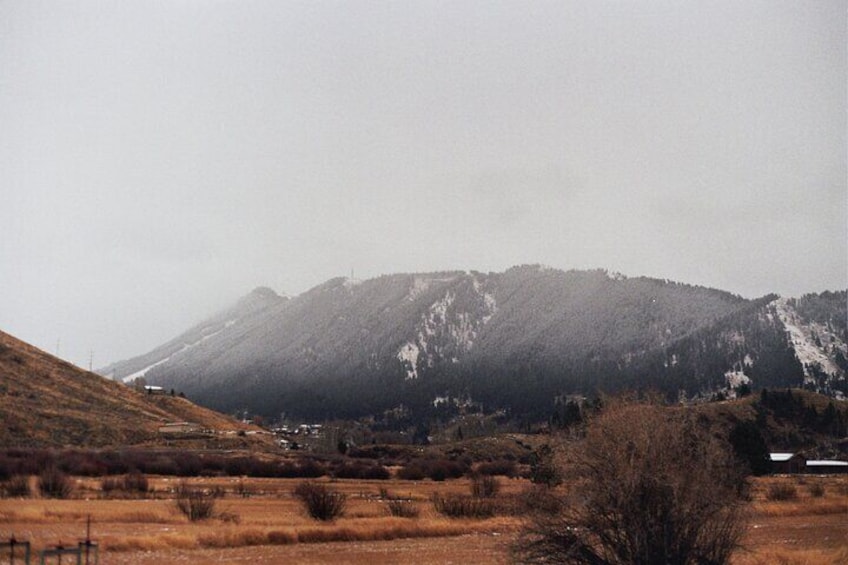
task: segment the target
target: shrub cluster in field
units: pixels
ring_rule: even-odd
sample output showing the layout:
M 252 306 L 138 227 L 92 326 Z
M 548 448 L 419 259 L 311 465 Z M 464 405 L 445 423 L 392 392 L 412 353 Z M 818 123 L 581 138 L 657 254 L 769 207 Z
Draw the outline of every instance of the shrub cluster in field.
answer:
M 403 498 L 392 494 L 385 488 L 381 488 L 379 494 L 380 499 L 385 502 L 387 510 L 391 516 L 406 518 L 417 518 L 420 514 L 420 509 L 412 500 Z
M 101 481 L 101 489 L 104 493 L 121 492 L 122 494 L 133 493 L 145 495 L 150 491 L 148 479 L 144 474 L 136 471 L 119 477 L 107 477 Z
M 346 495 L 332 490 L 322 484 L 309 481 L 306 481 L 299 484 L 293 491 L 293 495 L 300 500 L 308 514 L 315 519 L 323 521 L 330 521 L 342 516 L 346 505 Z
M 386 480 L 393 476 L 386 465 L 400 465 L 396 478 L 411 480 L 431 479 L 437 482 L 474 474 L 493 476 L 499 475 L 513 477 L 519 475 L 517 461 L 503 458 L 480 462 L 475 466 L 470 456 L 444 458 L 428 457 L 416 458 L 390 447 L 379 449 L 350 450 L 357 453 L 358 457 L 323 458 L 309 455 L 285 460 L 174 450 L 170 451 L 133 449 L 111 451 L 74 449 L 58 450 L 11 448 L 0 452 L 0 482 L 17 475 L 35 475 L 51 465 L 69 475 L 93 477 L 122 476 L 132 473 L 185 477 L 208 476 L 245 476 L 269 478 L 316 478 L 324 476 L 349 479 L 374 480 Z M 111 483 L 104 483 L 107 490 L 138 490 Z M 399 457 L 394 460 L 389 455 Z
M 181 483 L 176 492 L 176 505 L 179 511 L 191 521 L 196 521 L 208 519 L 214 517 L 215 513 L 215 501 L 220 493 L 213 491 L 209 492 L 199 489 L 190 487 L 185 483 Z
M 27 497 L 33 494 L 39 494 L 44 497 L 62 499 L 70 497 L 74 489 L 73 480 L 54 465 L 48 465 L 36 476 L 35 491 L 31 491 L 30 476 L 21 474 L 12 475 L 0 485 L 0 494 L 9 497 Z
M 443 481 L 447 479 L 459 478 L 465 475 L 469 470 L 469 466 L 466 462 L 443 459 L 415 459 L 410 462 L 404 467 L 397 472 L 397 478 L 407 480 L 421 480 L 425 478 L 429 478 L 435 481 Z
M 373 479 L 387 479 L 391 477 L 388 469 L 379 463 L 340 459 L 327 460 L 311 457 L 301 457 L 294 460 L 269 460 L 246 456 L 235 457 L 211 453 L 198 453 L 187 451 L 152 451 L 137 449 L 113 451 L 16 449 L 0 451 L 0 482 L 17 475 L 35 475 L 47 467 L 54 466 L 69 475 L 96 477 L 122 475 L 133 473 L 186 477 L 205 476 L 246 476 L 272 478 L 315 478 L 323 476 L 333 476 L 339 478 Z M 112 484 L 108 484 L 106 490 L 110 490 Z
M 387 468 L 379 464 L 374 464 L 357 461 L 341 461 L 332 468 L 331 473 L 333 477 L 338 478 L 368 480 L 387 480 L 391 478 L 391 473 Z
M 434 509 L 439 513 L 452 518 L 468 518 L 479 519 L 492 517 L 501 509 L 494 499 L 501 488 L 495 477 L 487 475 L 473 475 L 470 485 L 470 495 L 456 494 L 443 495 L 435 492 L 432 498 Z
M 766 493 L 766 498 L 770 501 L 784 501 L 797 499 L 798 495 L 797 489 L 794 484 L 787 482 L 780 482 L 769 485 L 768 489 Z

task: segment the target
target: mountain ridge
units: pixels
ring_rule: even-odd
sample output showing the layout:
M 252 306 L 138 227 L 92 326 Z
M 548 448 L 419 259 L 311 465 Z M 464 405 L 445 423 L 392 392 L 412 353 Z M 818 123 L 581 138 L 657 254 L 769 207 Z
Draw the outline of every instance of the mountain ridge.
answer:
M 833 394 L 845 394 L 845 368 L 836 361 L 848 355 L 846 330 L 841 324 L 817 325 L 828 342 L 817 349 L 828 360 L 812 369 L 807 355 L 801 363 L 794 353 L 800 339 L 793 339 L 784 319 L 799 303 L 769 295 L 751 300 L 720 290 L 645 277 L 631 278 L 601 270 L 564 271 L 536 266 L 517 266 L 500 273 L 457 271 L 387 275 L 363 281 L 337 277 L 288 300 L 267 289 L 254 291 L 238 304 L 145 355 L 102 369 L 118 380 L 142 375 L 152 383 L 179 387 L 200 402 L 225 412 L 243 408 L 273 417 L 283 411 L 308 417 L 347 417 L 379 414 L 401 405 L 424 414 L 435 397 L 462 396 L 517 414 L 535 414 L 557 394 L 653 387 L 671 396 L 691 397 L 730 392 L 743 383 L 756 387 L 806 385 Z M 807 299 L 809 312 L 845 311 L 842 291 L 826 299 Z M 800 330 L 807 344 L 815 343 L 809 330 Z

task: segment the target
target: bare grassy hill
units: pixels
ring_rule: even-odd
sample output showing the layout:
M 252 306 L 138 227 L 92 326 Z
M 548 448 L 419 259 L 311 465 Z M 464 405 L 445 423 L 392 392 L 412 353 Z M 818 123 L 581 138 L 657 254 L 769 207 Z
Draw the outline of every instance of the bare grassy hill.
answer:
M 239 429 L 246 432 L 258 430 L 229 417 L 196 405 L 184 398 L 167 395 L 149 395 L 83 370 L 0 331 L 0 445 L 7 447 L 112 447 L 137 445 L 230 448 L 269 445 L 271 440 L 250 434 L 238 434 Z M 217 433 L 192 438 L 166 437 L 159 433 L 159 427 L 168 422 L 192 422 Z

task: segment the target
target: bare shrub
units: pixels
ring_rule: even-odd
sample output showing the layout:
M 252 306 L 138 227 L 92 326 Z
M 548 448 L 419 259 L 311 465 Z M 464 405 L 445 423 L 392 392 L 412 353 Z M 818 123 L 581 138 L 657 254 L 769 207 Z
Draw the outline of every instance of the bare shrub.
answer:
M 494 505 L 490 500 L 455 494 L 442 495 L 436 492 L 432 498 L 433 505 L 437 512 L 451 518 L 471 518 L 478 519 L 492 517 L 496 511 Z
M 423 480 L 426 476 L 425 471 L 421 465 L 408 464 L 397 471 L 397 477 L 400 479 L 414 481 Z
M 310 458 L 298 462 L 295 468 L 295 472 L 294 477 L 307 478 L 317 478 L 327 474 L 326 466 L 321 462 Z
M 146 494 L 150 491 L 149 482 L 146 476 L 139 472 L 131 472 L 123 477 L 123 487 L 125 491 Z
M 107 494 L 116 491 L 120 490 L 119 478 L 107 477 L 102 479 L 100 484 L 102 492 Z
M 524 563 L 632 564 L 641 565 L 660 563 L 693 564 L 725 564 L 738 546 L 744 531 L 741 466 L 733 457 L 730 447 L 709 430 L 690 413 L 682 410 L 651 405 L 613 404 L 589 421 L 585 440 L 569 443 L 566 472 L 575 485 L 564 498 L 562 510 L 554 513 L 535 512 L 514 546 L 515 555 Z
M 335 478 L 345 478 L 365 480 L 386 480 L 390 478 L 391 474 L 387 468 L 378 464 L 369 464 L 357 461 L 349 462 L 345 461 L 340 464 L 334 469 L 332 473 Z
M 472 496 L 478 498 L 492 498 L 496 496 L 500 489 L 500 485 L 498 481 L 494 476 L 488 475 L 477 475 L 472 478 L 470 487 Z
M 477 473 L 484 475 L 500 475 L 510 477 L 514 477 L 518 475 L 518 469 L 517 464 L 514 460 L 502 459 L 493 461 L 480 463 L 477 468 Z
M 267 535 L 268 543 L 272 545 L 287 545 L 297 543 L 297 535 L 295 532 L 278 530 L 271 530 Z
M 177 490 L 176 506 L 180 512 L 193 522 L 212 518 L 215 514 L 215 509 L 216 497 L 200 489 L 190 487 L 186 482 L 180 484 Z
M 415 459 L 397 472 L 398 478 L 406 480 L 420 480 L 426 477 L 434 481 L 440 482 L 449 479 L 462 477 L 468 469 L 468 466 L 462 462 L 445 459 Z
M 101 490 L 108 494 L 115 491 L 126 493 L 135 493 L 145 496 L 150 492 L 148 478 L 143 474 L 136 471 L 120 477 L 107 477 L 101 480 Z
M 777 483 L 774 483 L 769 486 L 766 493 L 766 498 L 770 501 L 788 501 L 797 499 L 798 495 L 797 489 L 795 485 L 787 482 L 781 482 Z
M 293 491 L 293 495 L 301 501 L 308 514 L 314 519 L 324 521 L 331 521 L 343 515 L 346 504 L 346 495 L 329 489 L 325 485 L 309 481 L 304 481 L 297 486 Z
M 417 505 L 407 498 L 400 497 L 392 494 L 384 487 L 379 487 L 379 498 L 386 503 L 386 506 L 391 516 L 407 518 L 417 518 L 420 514 L 420 510 Z
M 217 518 L 226 523 L 239 524 L 241 523 L 241 518 L 238 514 L 229 512 L 220 512 L 217 516 Z
M 242 479 L 237 484 L 234 492 L 243 498 L 248 498 L 256 494 L 257 494 L 256 489 L 248 484 Z
M 50 498 L 64 499 L 69 497 L 73 491 L 73 482 L 68 476 L 54 465 L 49 465 L 38 475 L 38 488 L 42 496 Z
M 29 476 L 25 475 L 14 475 L 3 485 L 3 489 L 5 496 L 12 497 L 26 497 L 30 496 L 30 491 Z
M 554 515 L 560 512 L 563 508 L 563 502 L 560 496 L 552 489 L 544 485 L 533 484 L 526 488 L 520 495 L 522 501 L 521 508 L 524 512 L 533 514 L 538 513 Z
M 417 505 L 411 501 L 397 498 L 394 498 L 386 500 L 386 507 L 388 508 L 390 515 L 397 517 L 408 518 L 417 518 L 420 514 L 420 510 Z
M 553 449 L 549 445 L 545 444 L 533 452 L 530 456 L 530 478 L 533 483 L 554 487 L 562 483 L 561 471 L 555 462 Z
M 825 488 L 823 483 L 817 481 L 810 484 L 808 488 L 810 495 L 815 498 L 819 498 L 824 496 L 825 492 Z

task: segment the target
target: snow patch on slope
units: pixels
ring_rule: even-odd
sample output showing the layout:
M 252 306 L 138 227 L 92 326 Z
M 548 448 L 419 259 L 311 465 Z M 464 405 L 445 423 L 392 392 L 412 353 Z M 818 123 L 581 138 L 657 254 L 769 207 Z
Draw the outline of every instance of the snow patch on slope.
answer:
M 224 326 L 217 330 L 206 333 L 211 328 L 205 328 L 201 330 L 202 336 L 198 341 L 190 344 L 183 344 L 181 349 L 169 356 L 153 363 L 142 369 L 124 377 L 120 380 L 125 383 L 130 383 L 137 378 L 143 377 L 152 369 L 169 361 L 176 356 L 181 354 L 193 348 L 211 338 L 219 334 L 236 323 L 236 318 L 225 322 Z
M 409 342 L 403 346 L 397 355 L 398 360 L 402 363 L 407 373 L 407 380 L 417 379 L 418 375 L 418 360 L 420 352 L 418 347 L 415 343 Z
M 435 360 L 444 359 L 452 363 L 458 363 L 460 355 L 471 350 L 482 327 L 493 317 L 497 310 L 497 304 L 493 295 L 484 292 L 479 281 L 473 279 L 477 307 L 473 313 L 456 308 L 457 296 L 453 290 L 448 290 L 443 296 L 428 307 L 427 311 L 422 314 L 415 330 L 415 337 L 402 346 L 396 356 L 407 372 L 407 379 L 418 378 L 418 370 L 423 362 L 428 367 L 433 367 Z M 445 280 L 419 277 L 414 280 L 409 296 L 411 300 L 425 291 L 431 282 Z
M 841 370 L 824 348 L 826 344 L 832 348 L 846 352 L 846 344 L 824 326 L 817 323 L 805 324 L 786 298 L 779 298 L 773 303 L 778 316 L 785 327 L 796 356 L 803 366 L 805 375 L 805 383 L 816 383 L 811 367 L 818 366 L 822 371 L 835 378 L 844 378 Z
M 169 361 L 173 356 L 169 356 L 154 363 L 136 372 L 126 376 L 121 381 L 125 383 L 130 383 L 137 378 L 143 377 L 146 373 L 152 369 Z M 185 350 L 185 346 L 184 348 L 181 352 Z

